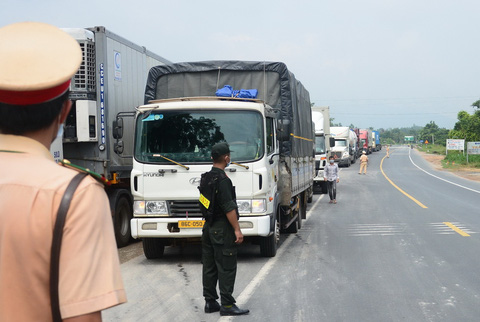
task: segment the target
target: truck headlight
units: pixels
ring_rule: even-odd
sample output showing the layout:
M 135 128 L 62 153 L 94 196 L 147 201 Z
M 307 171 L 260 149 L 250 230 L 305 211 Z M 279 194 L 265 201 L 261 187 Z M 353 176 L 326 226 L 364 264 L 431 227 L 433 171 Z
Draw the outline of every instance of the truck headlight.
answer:
M 154 215 L 166 215 L 168 214 L 168 210 L 166 201 L 147 201 L 146 204 L 146 214 L 149 215 L 149 214 Z
M 237 204 L 239 213 L 262 213 L 266 211 L 266 206 L 265 199 L 256 199 L 252 200 L 237 200 Z
M 154 215 L 168 215 L 168 211 L 167 202 L 165 201 L 135 201 L 134 204 L 134 214 L 137 215 L 151 216 Z

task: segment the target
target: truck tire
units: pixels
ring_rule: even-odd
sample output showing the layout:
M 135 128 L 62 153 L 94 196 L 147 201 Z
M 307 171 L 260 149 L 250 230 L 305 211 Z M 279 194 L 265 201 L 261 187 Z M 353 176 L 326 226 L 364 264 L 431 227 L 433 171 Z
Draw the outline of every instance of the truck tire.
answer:
M 164 254 L 165 244 L 163 240 L 158 238 L 143 238 L 142 241 L 143 246 L 144 254 L 147 259 L 153 259 L 162 258 Z
M 260 250 L 261 256 L 266 257 L 274 257 L 276 254 L 280 237 L 280 225 L 276 217 L 275 216 L 274 229 L 273 227 L 274 230 L 270 236 L 264 237 L 260 237 Z
M 112 208 L 115 237 L 117 245 L 120 248 L 128 245 L 132 237 L 131 236 L 130 220 L 132 219 L 133 215 L 132 205 L 131 204 L 130 199 L 127 194 L 123 194 L 119 193 L 114 194 L 114 207 Z

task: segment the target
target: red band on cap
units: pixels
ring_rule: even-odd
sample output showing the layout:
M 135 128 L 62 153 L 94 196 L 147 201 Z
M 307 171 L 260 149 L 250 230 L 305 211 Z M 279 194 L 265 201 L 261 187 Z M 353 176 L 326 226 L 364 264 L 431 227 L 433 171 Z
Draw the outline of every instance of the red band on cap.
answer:
M 45 89 L 33 91 L 16 91 L 0 90 L 0 102 L 12 105 L 30 105 L 43 103 L 58 97 L 64 93 L 69 87 L 71 80 L 69 79 L 68 81 L 57 86 L 52 88 Z

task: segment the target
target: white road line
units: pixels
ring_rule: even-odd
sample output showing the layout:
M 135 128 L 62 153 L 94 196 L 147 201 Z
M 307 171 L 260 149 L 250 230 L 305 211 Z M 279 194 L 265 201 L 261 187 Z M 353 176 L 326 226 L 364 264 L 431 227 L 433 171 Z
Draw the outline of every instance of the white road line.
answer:
M 432 174 L 421 168 L 413 162 L 412 157 L 411 159 L 411 155 L 409 152 L 409 158 L 412 164 L 422 171 L 429 175 L 438 179 L 446 182 L 464 189 L 480 194 L 480 191 L 466 187 L 462 185 L 455 183 L 439 177 L 433 174 Z M 410 150 L 409 151 L 410 153 Z
M 286 237 L 286 238 L 277 252 L 276 256 L 269 259 L 264 265 L 253 279 L 245 288 L 240 295 L 236 299 L 237 303 L 240 308 L 246 304 L 255 291 L 257 287 L 263 280 L 274 266 L 277 261 L 281 259 L 282 255 L 288 248 L 289 244 L 295 239 L 290 235 Z M 308 220 L 313 209 L 315 209 L 317 205 L 324 196 L 323 193 L 313 205 L 307 212 L 307 216 L 306 220 Z M 236 316 L 223 316 L 218 319 L 218 322 L 232 321 Z

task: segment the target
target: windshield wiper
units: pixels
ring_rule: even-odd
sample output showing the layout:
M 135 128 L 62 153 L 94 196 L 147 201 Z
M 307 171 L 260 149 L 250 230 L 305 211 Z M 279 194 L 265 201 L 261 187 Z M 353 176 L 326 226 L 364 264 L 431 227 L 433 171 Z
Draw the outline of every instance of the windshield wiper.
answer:
M 180 166 L 186 169 L 186 170 L 190 170 L 188 169 L 190 168 L 180 163 L 166 157 L 161 155 L 162 154 L 154 154 L 151 156 L 156 157 L 160 157 L 175 164 Z

